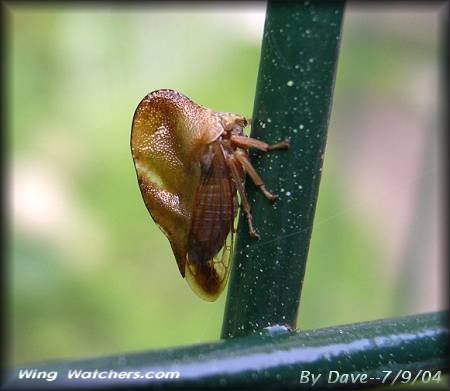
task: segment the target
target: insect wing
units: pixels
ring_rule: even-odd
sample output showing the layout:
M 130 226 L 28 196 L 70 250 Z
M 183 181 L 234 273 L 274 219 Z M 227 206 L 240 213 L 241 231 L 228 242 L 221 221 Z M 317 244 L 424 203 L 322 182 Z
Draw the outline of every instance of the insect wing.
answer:
M 229 265 L 233 247 L 233 226 L 235 214 L 236 189 L 218 141 L 204 147 L 201 162 L 201 176 L 194 200 L 194 206 L 188 240 L 186 279 L 193 290 L 205 300 L 212 301 L 216 299 L 226 285 L 229 269 Z

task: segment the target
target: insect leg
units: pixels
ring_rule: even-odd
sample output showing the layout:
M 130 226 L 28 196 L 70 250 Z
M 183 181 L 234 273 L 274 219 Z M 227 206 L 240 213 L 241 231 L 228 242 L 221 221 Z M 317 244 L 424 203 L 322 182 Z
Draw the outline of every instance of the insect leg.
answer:
M 260 188 L 261 191 L 267 199 L 271 202 L 275 202 L 278 198 L 278 196 L 274 195 L 267 190 L 264 183 L 259 175 L 251 163 L 249 159 L 247 154 L 241 150 L 241 152 L 237 151 L 235 155 L 237 159 L 244 169 L 250 176 L 256 186 Z
M 278 143 L 270 145 L 264 142 L 250 137 L 234 135 L 230 137 L 231 142 L 236 145 L 243 148 L 247 148 L 252 147 L 260 150 L 266 152 L 273 150 L 280 149 L 288 149 L 291 145 L 286 141 L 282 141 Z
M 288 141 L 287 140 L 283 140 L 283 141 L 273 144 L 269 145 L 268 149 L 269 151 L 276 150 L 285 150 L 290 148 L 290 145 Z
M 249 233 L 252 238 L 260 239 L 258 234 L 253 226 L 253 219 L 251 213 L 251 209 L 249 201 L 248 201 L 246 193 L 242 183 L 241 177 L 239 172 L 238 163 L 233 155 L 229 155 L 226 159 L 228 165 L 230 169 L 232 177 L 235 183 L 241 198 L 243 210 L 247 218 L 248 223 L 249 227 Z

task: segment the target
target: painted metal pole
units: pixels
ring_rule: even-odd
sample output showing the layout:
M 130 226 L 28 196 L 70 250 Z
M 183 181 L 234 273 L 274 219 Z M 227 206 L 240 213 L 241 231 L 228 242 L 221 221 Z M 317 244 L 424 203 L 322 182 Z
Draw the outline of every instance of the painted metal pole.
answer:
M 339 50 L 341 26 L 344 6 L 343 2 L 300 2 L 269 1 L 267 9 L 253 117 L 252 137 L 272 143 L 285 139 L 290 141 L 291 149 L 287 151 L 278 151 L 265 154 L 254 151 L 251 156 L 254 165 L 265 181 L 268 189 L 279 195 L 279 200 L 272 206 L 251 182 L 247 180 L 246 189 L 251 203 L 255 226 L 262 238 L 258 241 L 249 238 L 246 221 L 241 217 L 239 223 L 235 256 L 232 268 L 222 331 L 223 338 L 249 335 L 269 326 L 284 325 L 291 329 L 295 327 L 318 193 Z
M 375 384 L 389 386 L 392 382 L 411 384 L 424 380 L 436 388 L 443 385 L 443 372 L 448 370 L 449 343 L 448 312 L 440 312 L 313 330 L 306 332 L 256 335 L 188 347 L 122 355 L 88 360 L 54 362 L 45 364 L 31 364 L 16 368 L 4 382 L 1 389 L 106 389 L 273 389 L 285 388 L 306 389 L 349 389 L 352 385 L 343 378 L 336 380 L 337 373 L 359 379 L 352 386 L 359 389 L 371 387 Z M 42 378 L 20 379 L 20 372 L 37 373 L 45 371 L 48 375 L 57 371 L 57 376 L 52 382 Z M 156 379 L 162 374 L 168 378 Z M 313 384 L 312 374 L 318 380 Z M 73 377 L 69 378 L 70 370 Z

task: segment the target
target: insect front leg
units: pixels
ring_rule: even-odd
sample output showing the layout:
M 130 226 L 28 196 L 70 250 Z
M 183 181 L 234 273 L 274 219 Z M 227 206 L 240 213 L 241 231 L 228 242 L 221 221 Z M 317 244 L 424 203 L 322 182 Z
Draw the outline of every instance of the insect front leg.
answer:
M 249 233 L 252 238 L 259 239 L 260 237 L 256 231 L 253 225 L 253 219 L 251 213 L 251 209 L 249 201 L 248 201 L 246 193 L 242 183 L 241 176 L 239 170 L 239 163 L 233 155 L 230 155 L 225 158 L 230 169 L 231 174 L 234 182 L 235 182 L 237 189 L 241 198 L 242 206 L 244 212 L 247 218 L 248 223 L 249 227 Z
M 273 203 L 278 199 L 278 196 L 271 193 L 267 190 L 264 183 L 259 175 L 251 163 L 248 156 L 246 152 L 237 150 L 235 153 L 235 156 L 244 169 L 249 175 L 255 184 L 261 191 L 268 200 Z
M 235 145 L 242 148 L 250 148 L 250 147 L 258 149 L 264 152 L 268 152 L 274 150 L 284 149 L 288 149 L 291 145 L 285 140 L 271 145 L 259 140 L 252 138 L 244 136 L 232 135 L 229 140 Z

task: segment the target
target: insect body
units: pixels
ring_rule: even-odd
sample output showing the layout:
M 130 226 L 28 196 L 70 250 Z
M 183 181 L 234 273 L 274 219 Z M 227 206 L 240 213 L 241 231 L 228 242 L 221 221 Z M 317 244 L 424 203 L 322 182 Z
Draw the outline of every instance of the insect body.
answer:
M 248 149 L 252 147 L 265 151 L 288 148 L 289 144 L 285 141 L 272 145 L 244 136 L 243 129 L 248 124 L 245 118 L 236 114 L 217 112 L 199 105 L 174 90 L 158 90 L 147 95 L 139 104 L 134 114 L 131 137 L 131 149 L 142 197 L 152 217 L 169 239 L 181 274 L 197 294 L 205 300 L 214 301 L 226 285 L 233 245 L 234 221 L 238 208 L 237 192 L 248 222 L 250 236 L 260 238 L 253 226 L 251 210 L 243 185 L 245 171 L 272 203 L 277 197 L 268 191 L 249 160 Z

